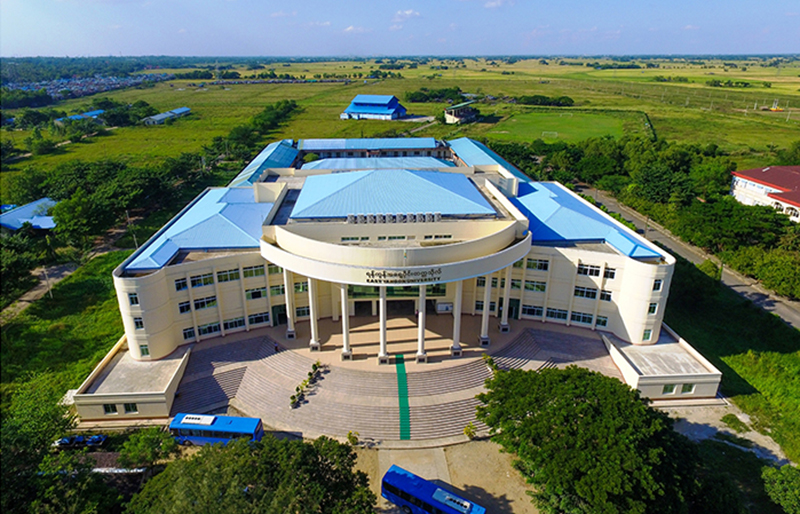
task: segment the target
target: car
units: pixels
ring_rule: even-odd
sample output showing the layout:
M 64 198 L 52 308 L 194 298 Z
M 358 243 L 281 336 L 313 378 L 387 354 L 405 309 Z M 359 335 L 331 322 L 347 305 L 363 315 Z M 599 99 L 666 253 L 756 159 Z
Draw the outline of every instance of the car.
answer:
M 84 446 L 86 443 L 86 438 L 83 436 L 66 436 L 55 441 L 52 445 L 55 448 L 60 449 L 75 448 Z
M 86 441 L 86 447 L 101 447 L 108 441 L 108 436 L 103 434 L 98 434 L 89 437 Z

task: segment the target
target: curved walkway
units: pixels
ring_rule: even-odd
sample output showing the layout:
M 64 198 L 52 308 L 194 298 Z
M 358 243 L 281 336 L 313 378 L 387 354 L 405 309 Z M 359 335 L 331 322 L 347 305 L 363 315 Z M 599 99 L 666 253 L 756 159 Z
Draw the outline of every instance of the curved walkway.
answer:
M 461 359 L 458 364 L 423 371 L 417 366 L 407 373 L 408 396 L 406 418 L 410 425 L 410 437 L 401 437 L 402 404 L 399 400 L 396 366 L 385 366 L 378 372 L 326 364 L 301 403 L 295 407 L 290 406 L 290 397 L 312 369 L 313 360 L 297 351 L 286 350 L 268 335 L 233 342 L 221 338 L 195 345 L 171 412 L 208 412 L 231 406 L 249 416 L 260 417 L 268 427 L 308 437 L 328 436 L 343 437 L 350 431 L 358 432 L 362 440 L 378 442 L 406 439 L 421 441 L 463 437 L 463 429 L 472 422 L 481 434 L 487 428 L 475 419 L 476 395 L 484 391 L 484 381 L 491 376 L 491 372 L 481 358 Z M 500 368 L 538 369 L 574 362 L 585 363 L 598 358 L 611 362 L 597 334 L 584 330 L 540 330 L 541 323 L 518 322 L 518 331 L 510 342 L 492 355 Z

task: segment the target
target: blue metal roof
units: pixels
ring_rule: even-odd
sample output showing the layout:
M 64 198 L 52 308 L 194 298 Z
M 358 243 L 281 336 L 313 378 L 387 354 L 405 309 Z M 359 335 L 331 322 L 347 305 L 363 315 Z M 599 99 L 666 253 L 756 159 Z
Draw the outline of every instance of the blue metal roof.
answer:
M 308 152 L 323 151 L 362 150 L 387 150 L 432 149 L 436 148 L 436 140 L 432 137 L 420 137 L 418 138 L 377 138 L 371 139 L 367 138 L 345 139 L 307 139 L 299 140 L 298 145 L 298 149 Z
M 206 190 L 137 251 L 125 269 L 129 271 L 143 271 L 163 268 L 180 250 L 212 250 L 258 248 L 262 232 L 262 224 L 272 207 L 273 203 L 256 203 L 253 188 L 233 188 L 227 187 Z
M 177 115 L 178 115 L 190 112 L 190 108 L 186 107 L 181 107 L 168 111 Z
M 623 254 L 633 258 L 657 258 L 663 255 L 643 239 L 625 229 L 622 225 L 570 192 L 562 185 L 552 182 L 520 182 L 518 190 L 518 196 L 510 199 L 529 220 L 529 228 L 532 234 L 533 244 L 549 242 L 581 242 L 604 241 Z
M 103 109 L 98 109 L 100 110 L 96 110 L 83 113 L 82 116 L 87 117 L 95 118 L 99 115 L 105 112 L 104 111 Z
M 334 158 L 322 159 L 306 163 L 301 167 L 303 169 L 359 170 L 376 169 L 429 169 L 455 166 L 452 162 L 432 157 L 422 156 L 413 156 L 411 157 L 377 157 L 355 158 Z
M 24 223 L 30 223 L 34 229 L 51 229 L 55 227 L 55 223 L 52 217 L 46 215 L 48 210 L 57 204 L 58 202 L 46 197 L 21 206 L 0 214 L 0 226 L 4 227 L 10 230 L 16 230 L 21 229 Z
M 448 141 L 451 150 L 463 161 L 469 166 L 484 165 L 500 165 L 520 179 L 526 181 L 530 180 L 530 178 L 483 144 L 477 141 L 464 137 L 456 140 Z
M 293 141 L 291 139 L 271 143 L 255 157 L 245 169 L 241 172 L 229 183 L 228 187 L 246 186 L 255 183 L 266 168 L 276 168 L 291 167 L 299 151 L 292 146 Z
M 349 214 L 414 213 L 440 212 L 444 215 L 492 215 L 497 213 L 467 177 L 458 173 L 394 169 L 359 171 L 307 177 L 290 217 L 294 219 L 303 218 L 336 218 L 345 217 Z
M 364 104 L 383 105 L 387 105 L 397 101 L 396 97 L 392 95 L 377 95 L 359 94 L 353 99 L 351 103 L 356 104 Z
M 352 104 L 343 111 L 348 114 L 365 114 L 388 115 L 398 113 L 402 116 L 407 111 L 403 106 L 397 105 L 392 107 L 369 105 L 360 105 Z

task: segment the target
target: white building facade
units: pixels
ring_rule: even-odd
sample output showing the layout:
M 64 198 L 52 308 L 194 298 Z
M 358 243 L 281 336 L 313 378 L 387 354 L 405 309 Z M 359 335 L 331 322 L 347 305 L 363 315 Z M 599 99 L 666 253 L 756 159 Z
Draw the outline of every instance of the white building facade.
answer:
M 731 194 L 741 203 L 748 205 L 762 205 L 769 206 L 787 215 L 792 222 L 800 222 L 800 166 L 773 166 L 769 167 L 732 172 Z

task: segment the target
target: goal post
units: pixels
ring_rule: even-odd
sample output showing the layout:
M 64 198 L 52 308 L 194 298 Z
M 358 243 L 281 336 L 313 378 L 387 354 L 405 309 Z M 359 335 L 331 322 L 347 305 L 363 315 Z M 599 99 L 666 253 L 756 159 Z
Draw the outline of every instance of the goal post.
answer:
M 558 132 L 554 131 L 543 131 L 541 136 L 542 138 L 553 139 L 557 139 L 558 137 Z

